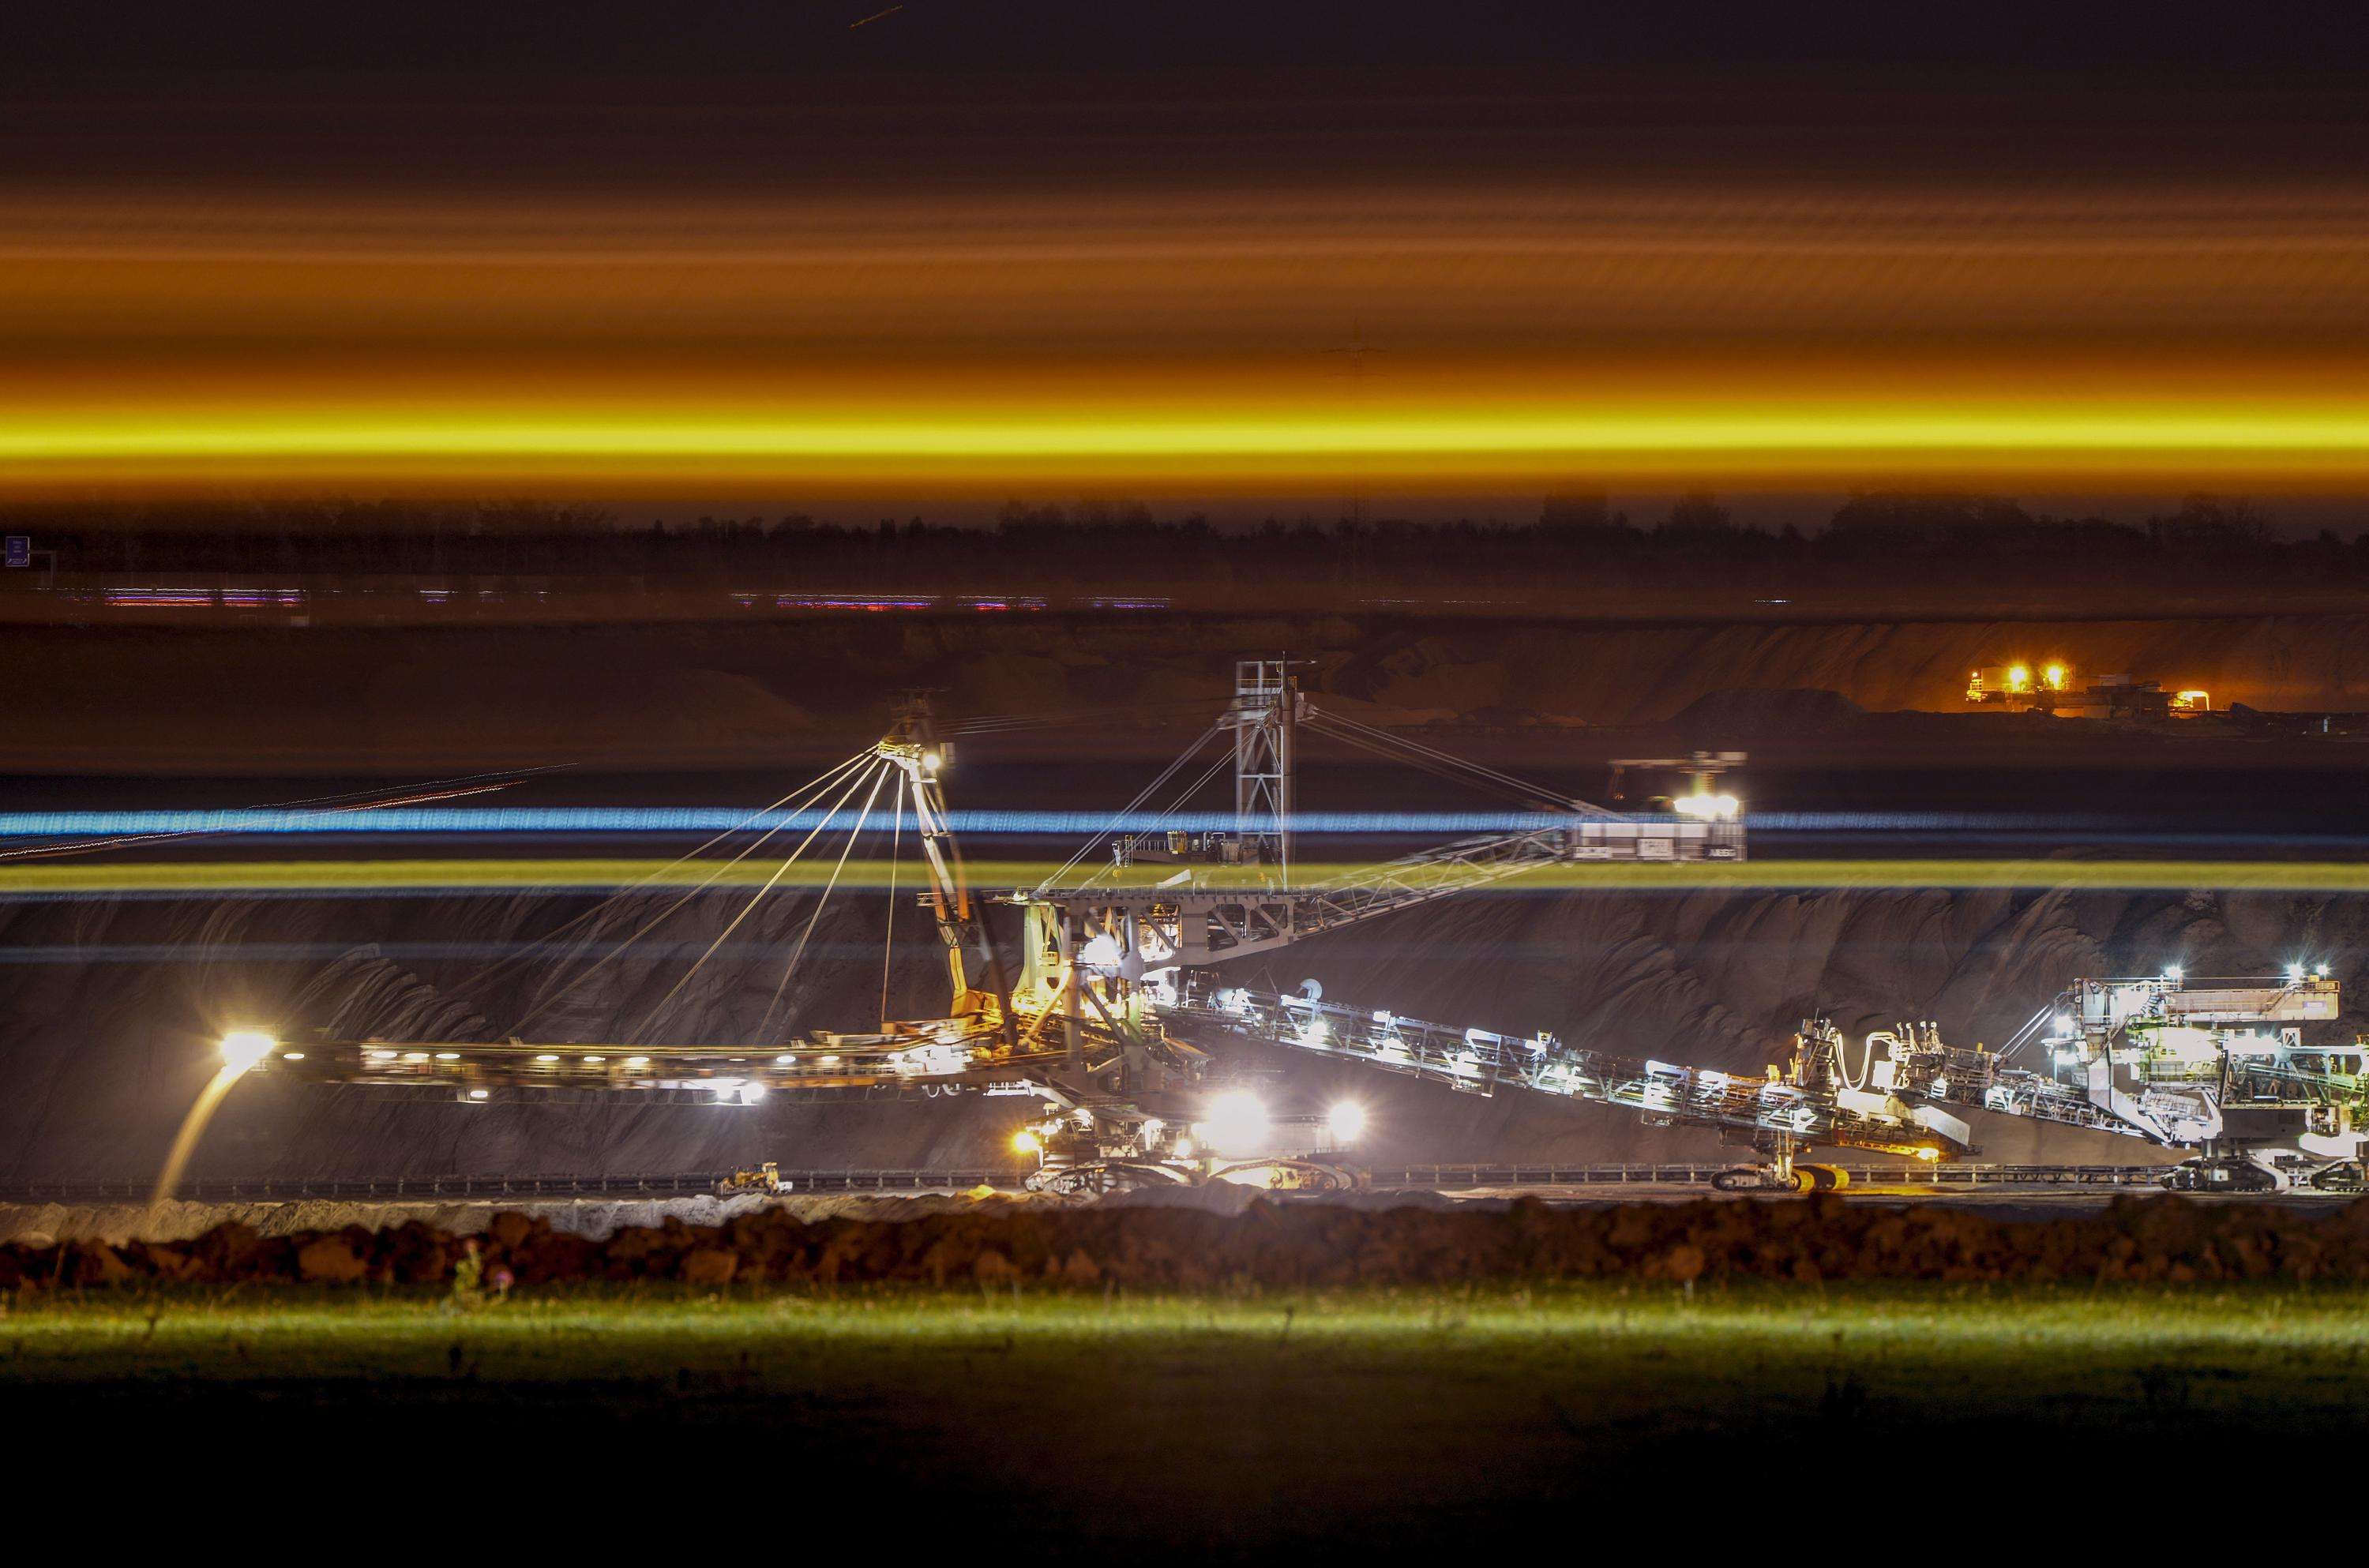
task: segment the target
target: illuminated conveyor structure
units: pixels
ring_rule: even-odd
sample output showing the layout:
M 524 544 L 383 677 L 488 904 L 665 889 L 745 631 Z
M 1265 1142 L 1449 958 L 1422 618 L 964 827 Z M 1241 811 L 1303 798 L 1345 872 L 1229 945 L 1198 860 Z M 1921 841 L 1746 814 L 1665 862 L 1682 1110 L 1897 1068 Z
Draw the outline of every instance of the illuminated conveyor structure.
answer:
M 2166 1185 L 2187 1190 L 2369 1190 L 2369 1042 L 2306 1042 L 2303 1028 L 2337 1021 L 2340 983 L 2295 966 L 2282 979 L 2187 981 L 2177 969 L 2148 979 L 2077 980 L 2001 1052 L 1950 1047 L 1928 1021 L 1865 1036 L 1854 1073 L 1848 1044 L 1826 1019 L 1807 1020 L 1794 1038 L 1791 1063 L 1758 1078 L 1575 1048 L 1545 1035 L 1524 1036 L 1450 1027 L 1322 1001 L 1312 982 L 1297 997 L 1228 988 L 1214 974 L 1189 975 L 1162 1012 L 1174 1032 L 1197 1023 L 1289 1048 L 1342 1057 L 1484 1094 L 1503 1084 L 1633 1109 L 1652 1124 L 1707 1127 L 1758 1150 L 1762 1165 L 1722 1177 L 1722 1187 L 1812 1187 L 1834 1179 L 1827 1168 L 1795 1165 L 1794 1152 L 1812 1146 L 1861 1149 L 1940 1162 L 1974 1152 L 1969 1125 L 1942 1106 L 1960 1106 L 2132 1137 L 2193 1156 L 2166 1170 Z M 2009 1065 L 2014 1054 L 2036 1042 L 2048 1057 L 2044 1072 Z
M 1181 1000 L 1162 1010 L 1173 1030 L 1196 1022 L 1276 1046 L 1339 1058 L 1484 1094 L 1506 1086 L 1635 1110 L 1651 1125 L 1707 1127 L 1760 1151 L 1765 1166 L 1727 1173 L 1715 1183 L 1722 1188 L 1832 1186 L 1841 1179 L 1830 1167 L 1796 1165 L 1795 1152 L 1814 1146 L 1858 1149 L 1937 1162 L 1974 1151 L 1965 1122 L 1930 1104 L 1909 1104 L 1887 1092 L 1851 1087 L 1840 1080 L 1841 1038 L 1825 1020 L 1805 1021 L 1790 1065 L 1755 1077 L 1574 1047 L 1545 1034 L 1526 1036 L 1450 1026 L 1325 1001 L 1312 983 L 1299 996 L 1226 987 L 1207 975 L 1189 977 Z

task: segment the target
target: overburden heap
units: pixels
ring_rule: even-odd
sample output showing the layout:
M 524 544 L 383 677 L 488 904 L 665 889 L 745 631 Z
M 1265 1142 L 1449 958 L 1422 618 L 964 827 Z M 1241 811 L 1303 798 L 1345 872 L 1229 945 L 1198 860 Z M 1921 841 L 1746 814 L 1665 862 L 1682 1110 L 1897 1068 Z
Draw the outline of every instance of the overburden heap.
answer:
M 450 1282 L 474 1239 L 482 1267 L 507 1269 L 519 1286 L 658 1280 L 704 1288 L 727 1285 L 963 1287 L 1027 1283 L 1187 1290 L 1561 1281 L 1836 1280 L 2210 1282 L 2245 1280 L 2369 1282 L 2369 1199 L 2332 1211 L 2120 1196 L 2104 1211 L 2062 1219 L 2008 1221 L 1943 1206 L 1878 1207 L 1819 1198 L 1560 1209 L 1528 1199 L 1497 1210 L 1362 1209 L 1311 1203 L 1254 1201 L 1238 1216 L 1171 1208 L 1045 1209 L 1010 1206 L 905 1220 L 801 1219 L 780 1207 L 757 1207 L 717 1226 L 629 1227 L 601 1242 L 555 1229 L 544 1217 L 506 1211 L 473 1239 L 421 1223 L 265 1236 L 240 1223 L 223 1224 L 189 1242 L 0 1247 L 0 1288 L 262 1284 L 434 1286 Z

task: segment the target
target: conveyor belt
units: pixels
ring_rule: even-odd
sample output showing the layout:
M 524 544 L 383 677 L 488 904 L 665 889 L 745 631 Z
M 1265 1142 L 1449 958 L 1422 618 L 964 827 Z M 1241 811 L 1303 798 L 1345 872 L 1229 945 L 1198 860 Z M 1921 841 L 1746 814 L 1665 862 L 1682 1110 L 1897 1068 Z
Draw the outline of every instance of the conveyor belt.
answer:
M 182 1200 L 206 1202 L 358 1201 L 400 1202 L 668 1198 L 712 1194 L 723 1173 L 681 1173 L 597 1176 L 456 1175 L 327 1180 L 256 1178 L 186 1181 L 177 1195 Z M 1435 1191 L 1535 1187 L 1710 1186 L 1712 1176 L 1735 1165 L 1723 1163 L 1426 1164 L 1381 1167 L 1368 1172 L 1370 1187 L 1384 1190 Z M 1985 1164 L 1841 1166 L 1855 1185 L 1958 1190 L 1974 1187 L 2112 1187 L 2151 1189 L 2160 1185 L 2163 1167 Z M 970 1191 L 983 1185 L 1001 1191 L 1018 1191 L 1024 1171 L 1011 1167 L 934 1170 L 851 1170 L 781 1172 L 784 1188 L 801 1193 Z M 153 1178 L 0 1183 L 0 1203 L 146 1203 Z

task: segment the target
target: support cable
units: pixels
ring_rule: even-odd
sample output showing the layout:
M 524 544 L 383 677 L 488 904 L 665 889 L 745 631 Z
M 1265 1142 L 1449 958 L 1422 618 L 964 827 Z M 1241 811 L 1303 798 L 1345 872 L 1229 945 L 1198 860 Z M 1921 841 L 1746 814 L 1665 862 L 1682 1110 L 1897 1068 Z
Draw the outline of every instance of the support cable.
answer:
M 1589 815 L 1614 817 L 1618 814 L 1486 765 L 1480 764 L 1403 736 L 1338 715 L 1321 711 L 1311 714 L 1307 722 L 1339 738 L 1348 738 L 1351 731 L 1381 744 L 1494 784 L 1501 790 L 1511 791 L 1534 803 L 1548 802 L 1560 808 Z
M 874 783 L 830 876 L 815 901 L 815 906 L 785 966 L 756 1034 L 761 1041 L 770 1034 L 775 1009 L 780 1005 L 791 978 L 798 965 L 853 849 L 864 829 L 880 787 L 886 783 L 888 772 L 897 772 L 901 782 L 902 769 L 884 769 Z
M 1335 728 L 1313 717 L 1303 727 L 1390 763 L 1409 767 L 1466 788 L 1476 788 L 1533 807 L 1538 801 L 1534 794 L 1494 785 L 1476 784 L 1474 780 L 1438 763 L 1404 753 L 1347 731 Z
M 456 997 L 490 979 L 496 974 L 530 957 L 537 946 L 547 944 L 566 932 L 599 916 L 679 867 L 693 862 L 704 851 L 744 830 L 750 822 L 821 792 L 873 753 L 870 750 L 853 755 L 807 784 L 717 834 L 673 862 L 606 898 L 531 944 L 528 949 L 495 964 L 446 993 Z M 590 966 L 537 1000 L 511 1026 L 515 1034 L 579 984 L 621 956 L 782 830 L 784 823 L 766 830 L 738 853 L 716 864 L 715 869 Z
M 1219 726 L 1214 723 L 1204 730 L 1154 779 L 1061 865 L 1039 883 L 1036 892 L 1044 893 L 1081 863 L 1175 774 L 1219 732 Z
M 2054 1011 L 2055 1003 L 2052 1001 L 2034 1013 L 2001 1048 L 1996 1055 L 1998 1061 L 2003 1063 L 2010 1059 L 2042 1034 L 2046 1021 Z
M 865 753 L 858 753 L 767 807 L 761 807 L 670 863 L 601 899 L 589 909 L 527 944 L 521 950 L 464 979 L 443 993 L 448 999 L 465 995 L 511 967 L 535 956 L 537 950 L 553 943 L 567 932 L 596 918 L 646 887 L 698 860 L 706 851 L 746 830 L 750 824 L 772 812 L 802 806 L 804 797 L 818 794 L 848 769 L 860 763 Z M 761 836 L 749 850 L 720 864 L 717 875 L 762 843 Z M 691 890 L 693 894 L 715 879 L 711 876 Z M 665 912 L 670 914 L 692 895 L 688 894 Z
M 887 1023 L 898 887 L 897 883 L 907 777 L 898 770 L 896 802 L 892 817 L 892 841 L 887 877 L 888 908 L 885 932 L 880 1013 L 881 1026 L 885 1032 Z
M 880 778 L 890 763 L 879 760 L 871 773 L 859 773 L 812 830 L 789 853 L 716 937 L 627 1036 L 628 1043 L 637 1043 L 724 943 L 771 892 L 868 777 L 872 777 L 876 795 Z
M 1201 775 L 1184 787 L 1165 809 L 1153 814 L 1154 821 L 1174 817 L 1193 796 L 1206 787 L 1232 764 L 1233 759 L 1230 755 L 1220 754 Z M 1105 861 L 1079 885 L 1079 891 L 1093 887 L 1116 868 L 1114 862 Z

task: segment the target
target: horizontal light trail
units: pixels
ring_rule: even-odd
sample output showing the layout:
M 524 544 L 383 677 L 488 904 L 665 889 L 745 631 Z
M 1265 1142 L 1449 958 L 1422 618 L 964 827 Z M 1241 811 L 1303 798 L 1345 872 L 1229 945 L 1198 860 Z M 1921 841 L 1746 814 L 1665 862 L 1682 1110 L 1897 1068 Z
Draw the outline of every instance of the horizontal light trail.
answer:
M 1329 483 L 1357 475 L 1417 487 L 1485 481 L 1692 475 L 1780 484 L 1855 475 L 2107 479 L 2175 474 L 2304 486 L 2369 480 L 2369 407 L 2352 402 L 2279 408 L 2260 396 L 2199 407 L 1881 406 L 1814 407 L 1799 398 L 1751 407 L 1639 409 L 1439 406 L 1345 413 L 1307 405 L 1207 412 L 1115 407 L 1094 414 L 987 405 L 948 415 L 890 409 L 870 418 L 809 411 L 466 407 L 436 411 L 227 411 L 215 405 L 121 416 L 31 407 L 0 423 L 0 489 L 178 483 L 556 482 L 668 487 L 703 478 L 728 486 L 803 484 L 857 488 L 899 480 L 920 488 L 1117 478 L 1219 488 Z
M 1744 863 L 1564 863 L 1538 867 L 1490 884 L 1492 891 L 2085 888 L 2137 891 L 2369 892 L 2369 862 L 1903 859 L 1758 861 Z M 220 896 L 288 894 L 654 891 L 701 887 L 726 892 L 764 886 L 781 868 L 769 863 L 664 862 L 644 859 L 485 859 L 108 864 L 84 862 L 0 865 L 0 899 L 122 895 Z M 1052 861 L 971 861 L 967 867 L 973 887 L 984 890 L 1034 887 L 1059 868 Z M 1174 873 L 1172 866 L 1141 865 L 1102 875 L 1097 887 L 1151 888 Z M 1256 868 L 1205 867 L 1200 886 L 1253 890 L 1265 885 Z M 886 887 L 890 876 L 888 861 L 849 861 L 839 886 Z M 774 885 L 784 889 L 816 888 L 830 877 L 830 865 L 796 863 Z M 1307 883 L 1374 870 L 1372 864 L 1308 864 L 1295 867 L 1295 880 Z M 913 866 L 899 867 L 898 887 L 919 890 Z
M 568 946 L 544 939 L 465 942 L 383 942 L 365 939 L 345 942 L 147 943 L 0 946 L 0 966 L 76 966 L 100 964 L 331 962 L 344 958 L 382 959 L 402 963 L 438 961 L 488 961 L 538 950 L 555 962 L 570 956 Z M 647 940 L 635 944 L 636 954 L 650 962 L 695 959 L 709 946 L 705 942 Z M 876 961 L 881 948 L 876 941 L 811 944 L 809 954 Z M 745 958 L 780 957 L 780 947 L 773 943 L 752 940 L 727 943 L 716 950 L 719 956 Z
M 161 834 L 652 834 L 810 829 L 829 821 L 836 830 L 853 827 L 858 812 L 812 810 L 754 812 L 736 807 L 388 807 L 360 813 L 248 808 L 93 811 L 0 811 L 0 839 Z M 1113 813 L 1086 810 L 955 809 L 946 814 L 953 830 L 963 834 L 1086 835 L 1102 831 L 1230 831 L 1239 824 L 1232 811 Z M 1572 815 L 1544 812 L 1401 811 L 1302 811 L 1294 814 L 1294 830 L 1305 834 L 1470 834 L 1529 831 L 1575 824 Z M 1810 812 L 1757 814 L 1750 822 L 1756 830 L 2103 830 L 2110 819 L 2093 816 L 2025 817 L 2004 813 Z M 873 814 L 879 831 L 888 831 L 886 812 Z M 1640 813 L 1635 820 L 1666 822 L 1668 818 Z
M 0 496 L 270 486 L 558 495 L 1003 494 L 1088 484 L 1266 495 L 1356 486 L 1440 489 L 1643 480 L 1814 486 L 1901 477 L 2334 488 L 2369 479 L 2369 223 L 2357 184 L 2322 179 L 2277 186 L 2000 192 L 1865 186 L 1380 188 L 754 199 L 370 197 L 277 200 L 244 191 L 0 194 L 0 345 L 16 374 L 0 395 Z

